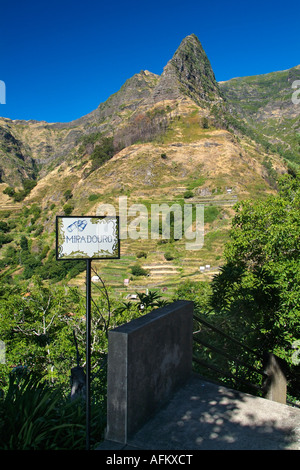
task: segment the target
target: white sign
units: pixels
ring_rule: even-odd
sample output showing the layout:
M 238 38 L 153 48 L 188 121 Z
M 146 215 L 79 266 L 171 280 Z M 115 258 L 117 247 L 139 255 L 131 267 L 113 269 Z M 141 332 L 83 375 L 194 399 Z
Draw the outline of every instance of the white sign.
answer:
M 119 239 L 119 221 L 118 217 L 110 217 L 88 216 L 84 217 L 70 216 L 57 216 L 56 221 L 56 236 L 57 260 L 76 259 L 91 259 L 120 258 Z

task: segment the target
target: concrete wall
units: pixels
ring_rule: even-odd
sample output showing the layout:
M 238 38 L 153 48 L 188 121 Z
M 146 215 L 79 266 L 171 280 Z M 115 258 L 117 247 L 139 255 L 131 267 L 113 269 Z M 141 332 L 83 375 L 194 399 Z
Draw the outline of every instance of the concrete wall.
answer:
M 177 301 L 165 307 L 161 308 L 110 331 L 108 338 L 108 353 L 107 430 L 106 439 L 117 442 L 126 443 L 128 437 L 138 430 L 171 396 L 175 390 L 185 383 L 192 371 L 193 302 L 185 301 Z

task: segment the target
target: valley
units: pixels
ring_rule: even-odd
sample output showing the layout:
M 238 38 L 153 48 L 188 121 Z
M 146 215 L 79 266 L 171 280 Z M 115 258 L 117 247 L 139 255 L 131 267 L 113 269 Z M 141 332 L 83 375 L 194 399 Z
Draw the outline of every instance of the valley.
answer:
M 28 239 L 31 267 L 25 280 L 38 273 L 48 282 L 64 282 L 85 289 L 85 271 L 76 272 L 74 276 L 48 276 L 46 266 L 51 267 L 55 273 L 53 254 L 55 246 L 55 216 L 60 215 L 99 215 L 100 204 L 110 204 L 117 210 L 120 197 L 126 197 L 128 205 L 142 204 L 149 209 L 154 204 L 204 205 L 204 245 L 199 251 L 187 250 L 184 239 L 129 239 L 121 241 L 121 259 L 116 261 L 94 261 L 93 266 L 119 300 L 137 291 L 144 292 L 148 289 L 159 290 L 165 297 L 171 297 L 178 286 L 186 280 L 209 282 L 222 265 L 224 245 L 228 239 L 235 203 L 248 198 L 261 200 L 276 192 L 276 175 L 297 170 L 300 160 L 300 140 L 299 107 L 291 105 L 291 83 L 300 76 L 299 65 L 290 71 L 273 73 L 263 77 L 248 77 L 217 83 L 206 55 L 197 37 L 192 35 L 184 39 L 160 77 L 145 70 L 127 80 L 121 89 L 90 114 L 69 123 L 48 123 L 32 121 L 12 121 L 0 117 L 0 151 L 1 163 L 0 206 L 1 220 L 8 225 L 7 238 L 0 249 L 1 279 L 24 280 L 21 240 Z M 132 266 L 137 265 L 146 270 L 147 274 L 142 276 L 132 275 Z M 27 193 L 23 193 L 24 180 L 35 182 Z M 124 285 L 124 279 L 129 279 L 129 286 Z

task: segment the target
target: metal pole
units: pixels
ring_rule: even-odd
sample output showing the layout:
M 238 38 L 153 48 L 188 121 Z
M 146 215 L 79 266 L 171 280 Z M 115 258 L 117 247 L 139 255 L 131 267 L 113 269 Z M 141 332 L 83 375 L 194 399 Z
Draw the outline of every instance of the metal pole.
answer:
M 90 450 L 90 420 L 91 422 L 90 413 L 90 405 L 91 401 L 90 392 L 90 387 L 91 353 L 91 260 L 88 258 L 86 268 L 86 450 Z

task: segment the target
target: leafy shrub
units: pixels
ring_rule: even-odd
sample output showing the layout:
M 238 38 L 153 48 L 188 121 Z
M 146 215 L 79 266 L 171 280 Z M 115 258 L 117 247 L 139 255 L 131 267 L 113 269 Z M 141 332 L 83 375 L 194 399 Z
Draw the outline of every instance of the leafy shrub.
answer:
M 186 190 L 188 191 L 185 191 L 183 196 L 185 199 L 190 198 L 192 198 L 194 195 L 192 191 L 190 190 Z
M 10 231 L 10 227 L 9 226 L 6 222 L 2 221 L 0 221 L 0 232 L 6 232 Z
M 165 259 L 168 261 L 170 261 L 174 259 L 174 257 L 170 252 L 166 252 L 164 255 Z
M 81 143 L 81 147 L 83 147 L 78 150 L 82 153 L 85 149 L 85 145 L 86 146 L 89 144 L 94 144 L 99 140 L 102 138 L 102 133 L 98 132 L 87 135 L 85 135 L 81 137 L 78 139 L 78 143 Z
M 10 243 L 13 239 L 13 237 L 9 235 L 6 235 L 0 232 L 0 246 L 1 248 L 3 244 L 5 244 Z
M 12 265 L 17 264 L 17 263 L 19 260 L 18 252 L 17 251 L 14 247 L 10 245 L 10 246 L 7 247 L 3 258 L 4 265 Z
M 32 277 L 38 267 L 42 266 L 42 264 L 39 256 L 34 255 L 28 252 L 24 252 L 22 256 L 22 263 L 24 266 L 23 276 L 26 280 Z
M 7 218 L 12 214 L 10 213 L 12 212 L 8 211 L 4 210 L 6 211 L 1 211 L 0 213 L 0 217 L 3 218 Z
M 27 251 L 28 251 L 28 240 L 26 236 L 22 235 L 20 241 L 20 246 L 22 250 Z
M 14 188 L 10 187 L 8 187 L 4 189 L 3 194 L 5 194 L 11 197 L 13 197 L 15 193 L 15 192 Z
M 36 186 L 37 182 L 33 180 L 29 179 L 28 179 L 23 182 L 23 184 L 24 190 L 28 193 Z
M 88 198 L 89 201 L 94 201 L 98 199 L 99 197 L 99 195 L 97 194 L 91 194 Z
M 85 435 L 85 414 L 82 404 L 71 402 L 63 396 L 60 390 L 51 388 L 36 375 L 27 371 L 23 368 L 19 370 L 16 368 L 9 378 L 9 386 L 4 398 L 0 400 L 0 448 L 4 450 L 27 450 L 84 449 Z
M 146 276 L 148 273 L 145 269 L 140 266 L 140 265 L 137 264 L 131 267 L 131 273 L 136 276 Z
M 207 118 L 205 116 L 202 120 L 202 128 L 204 129 L 208 129 L 209 127 L 209 122 Z
M 19 202 L 23 200 L 31 191 L 35 186 L 36 186 L 37 182 L 33 180 L 28 179 L 23 182 L 23 187 L 24 189 L 18 192 L 13 194 L 14 201 Z
M 72 191 L 69 189 L 64 192 L 64 196 L 66 201 L 72 198 L 73 196 Z
M 25 200 L 26 195 L 27 195 L 25 191 L 20 191 L 16 193 L 15 193 L 13 197 L 15 202 L 21 202 L 24 198 Z
M 70 204 L 68 203 L 64 205 L 63 208 L 65 215 L 69 215 L 71 214 L 73 210 L 73 206 Z

